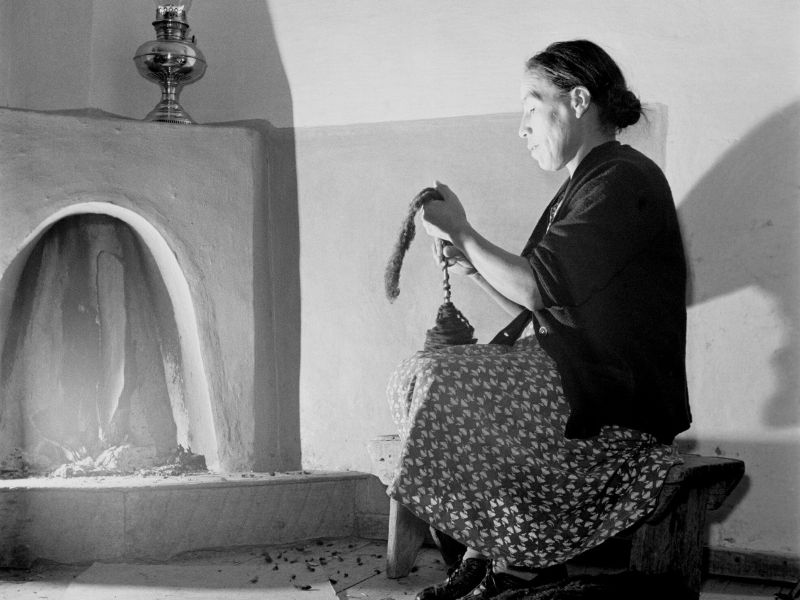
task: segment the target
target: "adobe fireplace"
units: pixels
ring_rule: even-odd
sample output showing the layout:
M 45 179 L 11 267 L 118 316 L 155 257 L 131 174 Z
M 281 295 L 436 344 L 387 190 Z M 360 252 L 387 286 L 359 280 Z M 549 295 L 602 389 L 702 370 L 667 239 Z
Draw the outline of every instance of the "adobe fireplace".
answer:
M 265 122 L 190 127 L 132 121 L 91 110 L 53 113 L 0 109 L 0 348 L 0 465 L 12 465 L 22 457 L 34 464 L 54 466 L 124 446 L 143 454 L 165 455 L 178 446 L 204 457 L 211 471 L 261 471 L 298 469 L 300 461 L 297 398 L 299 303 L 296 198 L 292 198 L 291 170 L 282 169 L 281 137 Z

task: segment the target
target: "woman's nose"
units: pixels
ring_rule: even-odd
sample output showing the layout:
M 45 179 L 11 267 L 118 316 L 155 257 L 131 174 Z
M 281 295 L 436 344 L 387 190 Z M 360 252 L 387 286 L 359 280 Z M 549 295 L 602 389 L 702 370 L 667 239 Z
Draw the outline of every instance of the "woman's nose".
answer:
M 526 123 L 524 116 L 521 121 L 520 126 L 518 132 L 519 137 L 523 138 L 524 139 L 530 133 L 530 129 Z

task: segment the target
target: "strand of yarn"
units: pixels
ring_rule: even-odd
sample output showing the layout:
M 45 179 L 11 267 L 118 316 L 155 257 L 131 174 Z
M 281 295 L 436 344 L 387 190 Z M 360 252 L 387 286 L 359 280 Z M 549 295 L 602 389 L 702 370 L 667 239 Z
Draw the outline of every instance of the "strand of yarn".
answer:
M 423 188 L 412 200 L 409 206 L 408 212 L 402 224 L 400 234 L 396 242 L 385 271 L 385 289 L 388 300 L 392 303 L 399 295 L 399 284 L 400 272 L 405 255 L 416 234 L 415 219 L 417 213 L 424 203 L 430 200 L 442 200 L 441 194 L 433 188 Z

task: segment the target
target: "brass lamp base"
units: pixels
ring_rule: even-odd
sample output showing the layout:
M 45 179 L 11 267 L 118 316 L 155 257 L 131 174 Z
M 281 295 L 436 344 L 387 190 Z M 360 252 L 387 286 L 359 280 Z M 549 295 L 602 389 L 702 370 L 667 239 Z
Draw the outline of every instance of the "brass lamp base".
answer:
M 146 115 L 145 120 L 183 124 L 196 123 L 182 107 L 178 100 L 182 88 L 202 78 L 206 69 L 205 55 L 195 46 L 194 37 L 187 39 L 189 29 L 185 12 L 186 7 L 169 5 L 159 8 L 157 15 L 158 19 L 153 24 L 157 34 L 157 39 L 144 43 L 137 49 L 134 60 L 139 73 L 145 78 L 161 86 L 161 101 Z
M 146 116 L 144 120 L 149 121 L 163 122 L 181 124 L 196 124 L 196 122 L 175 99 L 165 98 L 160 101 Z

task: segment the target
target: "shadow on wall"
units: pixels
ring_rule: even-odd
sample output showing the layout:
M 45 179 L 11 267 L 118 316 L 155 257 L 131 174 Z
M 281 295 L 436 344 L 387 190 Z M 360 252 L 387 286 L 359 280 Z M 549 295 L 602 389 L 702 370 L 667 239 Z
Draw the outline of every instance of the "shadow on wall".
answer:
M 268 423 L 267 431 L 257 431 L 255 445 L 260 457 L 259 446 L 270 447 L 269 438 L 276 435 L 278 441 L 279 463 L 287 470 L 299 469 L 301 464 L 299 405 L 300 351 L 300 304 L 299 229 L 296 158 L 293 127 L 285 127 L 277 131 L 268 131 L 268 186 L 262 204 L 254 208 L 254 223 L 281 223 L 280 227 L 269 227 L 269 235 L 265 236 L 262 230 L 254 229 L 254 300 L 256 313 L 263 312 L 265 306 L 274 305 L 275 323 L 266 323 L 262 318 L 255 333 L 256 372 L 254 381 L 256 392 L 256 423 Z M 265 1 L 253 4 L 253 19 L 245 22 L 236 21 L 236 29 L 240 34 L 259 41 L 251 46 L 258 49 L 255 64 L 259 65 L 258 73 L 251 74 L 254 79 L 265 78 L 257 87 L 268 91 L 271 106 L 279 123 L 293 123 L 293 104 L 288 80 L 281 58 L 268 7 Z M 260 366 L 274 369 L 277 375 L 278 414 L 258 414 L 268 412 L 267 402 L 259 402 L 258 389 L 267 390 L 265 376 Z M 278 364 L 266 365 L 267 357 L 272 354 L 271 343 L 275 343 Z M 267 327 L 274 328 L 274 336 L 268 336 Z M 267 280 L 269 272 L 274 273 L 272 282 Z
M 800 358 L 799 251 L 797 226 L 800 221 L 797 184 L 800 159 L 800 102 L 794 102 L 760 124 L 725 155 L 694 188 L 678 210 L 684 227 L 687 250 L 691 260 L 687 305 L 691 306 L 753 285 L 767 293 L 775 303 L 778 318 L 782 320 L 785 333 L 783 345 L 772 358 L 778 388 L 764 405 L 760 419 L 766 425 L 777 428 L 796 426 L 800 420 L 797 365 Z

